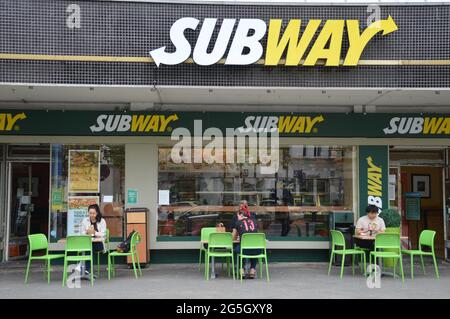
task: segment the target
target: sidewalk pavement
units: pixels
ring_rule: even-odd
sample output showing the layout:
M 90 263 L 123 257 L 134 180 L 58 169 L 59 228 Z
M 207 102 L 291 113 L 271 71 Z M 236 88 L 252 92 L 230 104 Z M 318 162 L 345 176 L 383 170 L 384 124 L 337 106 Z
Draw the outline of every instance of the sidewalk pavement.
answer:
M 223 299 L 232 298 L 267 298 L 272 299 L 292 298 L 296 299 L 315 298 L 347 298 L 351 299 L 372 298 L 433 298 L 448 298 L 450 294 L 450 263 L 439 262 L 440 280 L 436 279 L 432 265 L 427 263 L 427 272 L 424 276 L 418 264 L 415 269 L 415 279 L 411 281 L 409 268 L 405 259 L 405 282 L 402 286 L 401 279 L 383 275 L 381 279 L 381 288 L 368 288 L 366 280 L 358 271 L 352 276 L 350 267 L 345 267 L 344 279 L 339 279 L 339 267 L 333 267 L 331 275 L 327 276 L 327 263 L 270 263 L 269 268 L 271 282 L 267 283 L 265 279 L 244 280 L 242 284 L 237 280 L 227 277 L 218 264 L 216 269 L 219 277 L 208 281 L 204 279 L 203 265 L 201 272 L 195 264 L 151 264 L 143 270 L 143 276 L 139 279 L 135 279 L 132 271 L 124 265 L 118 269 L 116 277 L 108 281 L 104 264 L 99 277 L 91 288 L 89 281 L 81 281 L 81 288 L 69 288 L 61 286 L 62 274 L 62 266 L 53 266 L 52 281 L 48 286 L 38 261 L 32 268 L 28 285 L 24 284 L 25 263 L 0 264 L 0 298 L 100 298 L 154 298 L 158 299 L 189 298 Z

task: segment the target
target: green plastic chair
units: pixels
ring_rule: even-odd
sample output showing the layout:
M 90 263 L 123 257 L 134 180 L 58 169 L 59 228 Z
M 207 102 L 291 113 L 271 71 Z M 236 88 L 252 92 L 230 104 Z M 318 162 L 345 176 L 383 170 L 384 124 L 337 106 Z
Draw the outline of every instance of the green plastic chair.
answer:
M 105 234 L 105 240 L 103 243 L 104 247 L 104 251 L 100 251 L 96 252 L 97 262 L 97 276 L 101 275 L 100 274 L 100 255 L 105 254 L 107 254 L 109 251 L 109 240 L 110 242 L 109 233 L 109 229 L 106 229 Z
M 375 240 L 375 245 L 374 250 L 370 254 L 370 264 L 372 264 L 372 257 L 374 257 L 374 264 L 377 265 L 377 258 L 390 258 L 395 259 L 394 264 L 394 277 L 396 273 L 397 258 L 400 264 L 400 270 L 403 283 L 404 281 L 404 276 L 402 259 L 401 248 L 400 234 L 396 233 L 381 233 L 376 235 Z M 387 249 L 390 251 L 383 251 L 383 249 Z M 376 266 L 375 268 L 375 276 L 376 274 Z
M 209 237 L 209 234 L 216 232 L 216 227 L 205 227 L 201 229 L 201 242 L 206 241 L 208 241 Z M 206 261 L 206 256 L 207 248 L 205 248 L 203 243 L 200 244 L 199 261 L 199 271 L 201 270 L 202 254 L 206 255 L 205 256 L 205 263 Z
M 243 259 L 258 259 L 260 268 L 260 278 L 263 278 L 263 273 L 262 262 L 264 258 L 265 264 L 267 282 L 270 282 L 268 267 L 268 263 L 266 247 L 266 238 L 264 233 L 244 233 L 241 238 L 239 258 L 239 269 L 243 269 Z M 248 255 L 243 252 L 249 249 L 259 249 L 263 252 L 257 255 Z M 243 278 L 241 270 L 239 271 L 241 283 Z
M 329 265 L 328 270 L 328 275 L 330 275 L 332 263 L 335 255 L 341 255 L 341 267 L 340 278 L 343 279 L 345 257 L 348 255 L 352 255 L 352 273 L 354 276 L 355 272 L 354 266 L 355 256 L 362 256 L 364 267 L 363 274 L 366 275 L 366 258 L 364 250 L 350 249 L 346 249 L 346 245 L 344 236 L 341 231 L 334 230 L 330 230 L 332 243 L 331 242 L 332 249 L 330 257 Z
M 413 259 L 416 255 L 420 256 L 422 269 L 425 275 L 425 267 L 423 259 L 423 256 L 432 256 L 435 269 L 436 276 L 438 279 L 440 278 L 437 264 L 435 254 L 434 244 L 434 240 L 436 232 L 432 230 L 423 230 L 419 237 L 419 250 L 402 250 L 402 253 L 410 256 L 411 264 L 411 278 L 414 279 L 414 266 Z M 430 247 L 431 251 L 424 251 L 422 248 L 423 246 Z
M 134 273 L 136 280 L 140 276 L 142 276 L 142 273 L 139 261 L 139 256 L 137 246 L 141 240 L 141 235 L 136 231 L 131 238 L 130 251 L 128 252 L 108 251 L 108 281 L 111 277 L 111 273 L 115 277 L 115 268 L 114 257 L 124 257 L 131 256 Z M 139 276 L 137 270 L 137 268 L 139 271 Z M 137 267 L 136 266 L 137 263 Z
M 47 277 L 48 284 L 50 283 L 50 279 L 51 261 L 57 259 L 64 258 L 64 254 L 48 254 L 48 242 L 47 237 L 43 234 L 33 234 L 28 236 L 29 244 L 29 254 L 25 278 L 25 285 L 28 282 L 29 270 L 32 260 L 45 260 L 44 279 Z M 42 251 L 45 250 L 45 254 L 40 256 L 33 256 L 33 251 Z
M 231 267 L 233 278 L 235 280 L 235 270 L 233 247 L 232 234 L 228 232 L 214 232 L 209 234 L 208 241 L 208 247 L 206 251 L 205 260 L 205 276 L 208 281 L 209 279 L 209 270 L 210 266 L 209 262 L 211 257 L 220 258 L 226 258 L 228 264 L 228 260 L 231 259 Z M 228 267 L 228 275 L 230 271 L 230 267 Z
M 80 236 L 68 236 L 66 241 L 66 245 L 64 261 L 63 280 L 62 286 L 66 285 L 67 277 L 67 270 L 68 262 L 84 262 L 89 261 L 93 267 L 92 238 L 93 237 L 85 235 Z M 93 272 L 91 269 L 90 276 L 91 286 L 93 286 L 94 280 L 93 276 Z

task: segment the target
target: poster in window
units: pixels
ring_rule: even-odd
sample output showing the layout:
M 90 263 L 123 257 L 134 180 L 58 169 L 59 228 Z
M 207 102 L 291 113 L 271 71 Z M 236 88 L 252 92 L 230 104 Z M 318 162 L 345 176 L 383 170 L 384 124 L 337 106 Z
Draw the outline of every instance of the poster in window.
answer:
M 68 196 L 68 205 L 67 228 L 67 236 L 71 236 L 82 235 L 82 222 L 84 218 L 88 217 L 88 209 L 89 205 L 95 204 L 99 204 L 99 196 Z
M 74 193 L 99 193 L 100 183 L 100 150 L 69 150 L 69 192 Z

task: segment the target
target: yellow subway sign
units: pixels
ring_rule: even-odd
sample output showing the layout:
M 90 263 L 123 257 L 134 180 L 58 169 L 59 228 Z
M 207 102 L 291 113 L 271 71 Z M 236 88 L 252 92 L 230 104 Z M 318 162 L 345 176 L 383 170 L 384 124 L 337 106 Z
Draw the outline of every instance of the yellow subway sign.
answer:
M 18 131 L 19 129 L 18 123 L 22 120 L 26 119 L 27 117 L 24 112 L 16 114 L 8 113 L 0 113 L 0 131 L 14 131 L 12 130 Z
M 164 65 L 176 65 L 184 62 L 192 56 L 192 61 L 199 65 L 213 65 L 224 59 L 224 65 L 248 65 L 258 62 L 264 54 L 264 66 L 275 66 L 281 64 L 288 66 L 315 66 L 319 61 L 323 61 L 325 66 L 339 66 L 341 62 L 341 56 L 345 56 L 341 65 L 348 66 L 356 66 L 364 50 L 370 41 L 378 34 L 385 36 L 397 30 L 398 27 L 392 17 L 388 15 L 387 19 L 375 21 L 361 31 L 361 26 L 359 20 L 329 20 L 313 19 L 306 21 L 299 19 L 291 19 L 282 33 L 283 19 L 270 19 L 268 27 L 265 21 L 258 19 L 242 19 L 236 24 L 237 19 L 223 19 L 219 32 L 211 50 L 210 46 L 218 18 L 205 18 L 193 49 L 183 33 L 188 29 L 196 31 L 201 20 L 190 17 L 178 19 L 172 26 L 170 32 L 170 39 L 176 51 L 166 53 L 166 46 L 151 50 L 150 54 L 157 66 Z M 343 52 L 343 41 L 345 33 L 349 44 L 347 52 Z M 261 40 L 267 35 L 267 45 L 264 49 Z M 228 49 L 228 53 L 226 59 L 224 56 Z M 281 58 L 286 51 L 285 59 Z

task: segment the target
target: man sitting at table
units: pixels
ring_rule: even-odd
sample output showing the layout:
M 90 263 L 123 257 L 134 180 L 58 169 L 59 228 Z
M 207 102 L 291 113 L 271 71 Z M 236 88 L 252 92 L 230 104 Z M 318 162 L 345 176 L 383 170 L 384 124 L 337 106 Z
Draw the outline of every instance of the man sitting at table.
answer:
M 232 231 L 233 241 L 242 239 L 242 235 L 246 233 L 255 233 L 258 231 L 256 222 L 246 210 L 240 209 L 237 215 L 237 220 Z M 250 261 L 250 269 L 247 275 L 243 269 L 239 269 L 242 273 L 242 276 L 248 279 L 254 279 L 256 272 L 256 267 L 257 259 L 252 258 Z M 247 249 L 242 252 L 247 255 L 256 255 L 260 254 L 260 249 Z M 240 254 L 240 244 L 235 246 L 235 252 Z M 245 259 L 244 258 L 244 269 L 249 260 Z
M 374 236 L 379 233 L 385 232 L 386 227 L 383 219 L 378 216 L 378 208 L 374 205 L 369 205 L 366 209 L 366 215 L 359 218 L 356 225 L 356 231 L 357 235 L 366 236 L 364 235 Z

